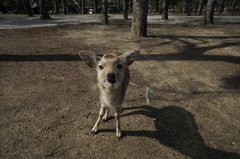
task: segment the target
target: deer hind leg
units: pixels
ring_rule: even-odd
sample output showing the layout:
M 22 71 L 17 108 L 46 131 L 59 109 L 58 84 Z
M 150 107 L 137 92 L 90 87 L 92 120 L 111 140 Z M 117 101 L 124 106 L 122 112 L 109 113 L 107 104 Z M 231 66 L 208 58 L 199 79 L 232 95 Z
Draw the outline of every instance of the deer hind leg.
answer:
M 109 108 L 107 107 L 104 115 L 102 121 L 105 122 L 106 122 L 108 118 Z
M 121 108 L 117 109 L 116 109 L 115 115 L 116 121 L 116 136 L 119 140 L 122 136 L 122 133 L 120 125 L 120 120 Z
M 107 107 L 105 107 L 101 106 L 101 107 L 97 121 L 92 129 L 92 134 L 96 134 L 98 130 L 99 124 L 100 126 L 100 121 L 102 121 L 103 117 L 106 112 Z

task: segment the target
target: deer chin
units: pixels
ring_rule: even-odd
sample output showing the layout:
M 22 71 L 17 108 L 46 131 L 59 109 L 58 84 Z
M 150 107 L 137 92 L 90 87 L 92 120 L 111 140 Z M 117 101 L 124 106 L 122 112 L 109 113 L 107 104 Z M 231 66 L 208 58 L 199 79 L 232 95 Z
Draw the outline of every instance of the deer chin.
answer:
M 107 80 L 103 81 L 101 83 L 103 86 L 104 87 L 108 89 L 115 89 L 119 87 L 119 82 L 115 81 L 114 82 L 112 81 L 108 82 L 110 81 Z

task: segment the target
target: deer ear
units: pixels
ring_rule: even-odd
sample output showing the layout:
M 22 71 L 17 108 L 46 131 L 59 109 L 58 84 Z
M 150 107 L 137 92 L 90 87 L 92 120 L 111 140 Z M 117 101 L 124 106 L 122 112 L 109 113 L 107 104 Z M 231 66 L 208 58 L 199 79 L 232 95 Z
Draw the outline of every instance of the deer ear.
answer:
M 136 59 L 140 52 L 140 50 L 138 49 L 133 49 L 135 50 L 130 50 L 124 53 L 122 56 L 123 65 L 128 66 L 130 66 Z
M 83 51 L 85 52 L 81 51 L 80 50 L 79 55 L 81 58 L 89 67 L 94 68 L 95 68 L 101 59 L 101 58 L 95 55 L 95 54 L 90 53 Z

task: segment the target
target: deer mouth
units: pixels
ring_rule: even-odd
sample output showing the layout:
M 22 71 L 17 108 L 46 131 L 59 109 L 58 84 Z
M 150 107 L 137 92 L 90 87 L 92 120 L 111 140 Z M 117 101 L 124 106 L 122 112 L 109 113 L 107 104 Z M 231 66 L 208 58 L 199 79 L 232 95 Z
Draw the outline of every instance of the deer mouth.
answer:
M 112 83 L 112 85 L 116 83 L 116 80 L 114 79 L 109 79 L 107 80 L 111 85 Z

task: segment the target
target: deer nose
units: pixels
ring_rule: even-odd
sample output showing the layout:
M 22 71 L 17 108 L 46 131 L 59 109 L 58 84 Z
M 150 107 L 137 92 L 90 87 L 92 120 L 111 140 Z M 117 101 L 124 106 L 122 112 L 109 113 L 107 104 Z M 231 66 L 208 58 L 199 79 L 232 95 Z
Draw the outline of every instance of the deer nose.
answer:
M 116 82 L 115 78 L 115 74 L 113 73 L 108 73 L 107 76 L 107 81 L 112 84 L 115 84 Z
M 108 73 L 107 76 L 107 78 L 111 80 L 111 79 L 115 79 L 115 74 L 113 73 Z

